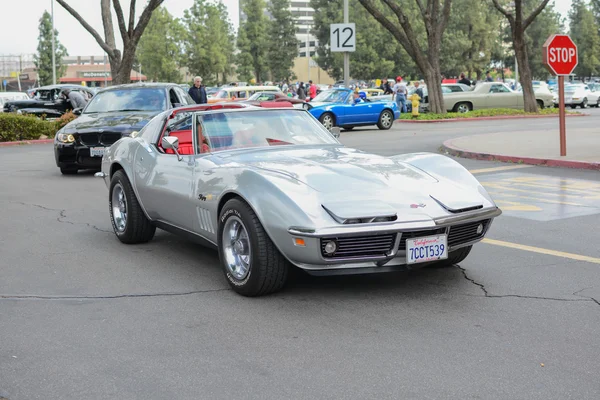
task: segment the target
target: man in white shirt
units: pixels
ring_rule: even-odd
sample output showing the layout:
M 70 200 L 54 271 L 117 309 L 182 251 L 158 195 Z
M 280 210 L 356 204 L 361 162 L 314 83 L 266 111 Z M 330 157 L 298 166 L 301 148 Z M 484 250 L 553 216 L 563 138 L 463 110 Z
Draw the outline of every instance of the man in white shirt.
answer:
M 408 91 L 405 83 L 403 82 L 402 77 L 398 76 L 396 79 L 396 83 L 392 89 L 395 96 L 395 100 L 401 113 L 407 113 L 406 102 Z

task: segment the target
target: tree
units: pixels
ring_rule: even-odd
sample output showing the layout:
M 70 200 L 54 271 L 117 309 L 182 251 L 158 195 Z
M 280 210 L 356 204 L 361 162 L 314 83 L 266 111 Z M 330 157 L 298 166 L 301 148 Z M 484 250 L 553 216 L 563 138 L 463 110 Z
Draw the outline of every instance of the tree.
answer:
M 519 79 L 522 87 L 524 100 L 524 108 L 526 112 L 537 112 L 538 108 L 533 88 L 531 71 L 526 43 L 525 31 L 548 4 L 549 0 L 542 0 L 536 8 L 526 17 L 524 17 L 524 0 L 513 0 L 514 6 L 514 11 L 510 11 L 500 2 L 505 3 L 501 0 L 492 0 L 494 7 L 508 20 L 510 27 L 514 50 L 519 67 Z
M 202 75 L 205 82 L 219 82 L 219 74 L 221 74 L 223 83 L 232 71 L 234 48 L 234 39 L 232 26 L 228 19 L 227 9 L 222 2 L 215 3 L 204 0 L 195 0 L 191 8 L 184 11 L 183 23 L 186 30 L 184 42 L 185 52 L 185 64 L 192 73 Z
M 428 88 L 429 106 L 431 111 L 435 113 L 445 113 L 441 84 L 440 54 L 443 34 L 447 26 L 450 15 L 452 0 L 427 0 L 426 4 L 421 0 L 416 0 L 417 8 L 426 32 L 426 43 L 420 43 L 416 28 L 418 17 L 409 14 L 410 7 L 402 7 L 409 2 L 404 1 L 402 5 L 392 0 L 380 0 L 388 8 L 382 10 L 374 0 L 358 0 L 371 15 L 389 31 L 402 46 L 417 66 L 424 77 Z M 388 13 L 397 17 L 398 23 L 395 23 L 387 17 Z
M 267 18 L 264 14 L 265 8 L 265 0 L 240 0 L 240 8 L 247 18 L 239 23 L 237 46 L 240 52 L 238 56 L 238 66 L 240 75 L 247 76 L 250 69 L 252 71 L 257 81 L 261 81 L 265 78 L 268 71 L 267 60 L 267 32 L 268 22 Z
M 151 80 L 157 82 L 179 82 L 181 79 L 181 73 L 179 69 L 182 51 L 180 41 L 184 31 L 179 21 L 170 14 L 165 7 L 160 7 L 153 14 L 139 42 L 137 49 L 137 62 L 141 63 L 145 75 Z
M 34 56 L 34 63 L 37 69 L 38 81 L 41 86 L 48 85 L 53 83 L 52 58 L 52 24 L 51 15 L 45 10 L 40 20 L 37 52 Z M 64 74 L 66 66 L 62 64 L 62 57 L 69 55 L 66 49 L 58 40 L 58 32 L 55 28 L 54 32 L 55 42 L 55 63 L 56 67 L 55 74 L 58 80 Z
M 161 5 L 164 0 L 149 0 L 146 6 L 142 12 L 136 27 L 135 20 L 136 0 L 130 0 L 129 16 L 127 26 L 121 5 L 119 0 L 112 0 L 112 4 L 117 17 L 117 21 L 123 44 L 123 51 L 119 50 L 116 45 L 112 14 L 111 13 L 111 0 L 100 0 L 101 6 L 101 14 L 104 30 L 104 40 L 98 33 L 87 21 L 64 0 L 55 0 L 77 20 L 95 39 L 102 49 L 107 53 L 110 63 L 112 80 L 113 84 L 120 84 L 129 83 L 131 71 L 136 53 L 136 49 L 143 33 L 151 18 L 153 12 Z
M 544 80 L 548 77 L 548 71 L 544 65 L 541 50 L 545 42 L 552 34 L 561 33 L 565 30 L 562 22 L 560 13 L 555 8 L 554 3 L 550 3 L 539 15 L 533 22 L 526 32 L 526 40 L 527 52 L 529 56 L 529 64 L 531 69 L 532 77 Z
M 600 72 L 600 38 L 591 8 L 582 0 L 573 0 L 571 9 L 569 13 L 570 25 L 570 35 L 577 46 L 578 50 L 578 64 L 575 70 L 576 74 L 581 77 L 590 77 Z
M 271 15 L 272 19 L 269 23 L 268 52 L 268 57 L 271 74 L 271 78 L 276 81 L 283 80 L 288 80 L 292 74 L 292 68 L 297 55 L 299 42 L 296 36 L 296 28 L 294 19 L 289 8 L 290 4 L 290 0 L 271 0 L 268 6 L 268 10 Z

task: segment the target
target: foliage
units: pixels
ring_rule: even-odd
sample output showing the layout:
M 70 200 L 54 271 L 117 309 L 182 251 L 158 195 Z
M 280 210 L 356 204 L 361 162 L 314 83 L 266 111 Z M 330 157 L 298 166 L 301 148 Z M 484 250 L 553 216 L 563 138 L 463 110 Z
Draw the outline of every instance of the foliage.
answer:
M 38 140 L 43 134 L 49 138 L 53 138 L 60 127 L 66 125 L 66 119 L 72 117 L 65 117 L 65 120 L 48 121 L 44 120 L 32 115 L 25 115 L 13 113 L 0 113 L 0 142 L 27 140 Z
M 143 72 L 149 80 L 157 82 L 181 82 L 181 74 L 179 69 L 182 50 L 181 37 L 183 36 L 184 30 L 180 22 L 171 15 L 165 7 L 160 7 L 153 14 L 144 33 L 141 38 L 137 48 L 136 55 L 137 62 L 142 64 Z
M 234 39 L 233 28 L 229 20 L 226 6 L 220 1 L 216 3 L 211 1 L 203 0 L 194 0 L 192 7 L 184 11 L 183 26 L 185 31 L 184 38 L 184 63 L 193 75 L 202 75 L 204 84 L 218 84 L 220 74 L 222 78 L 222 82 L 226 82 L 227 76 L 233 72 Z
M 582 0 L 573 0 L 571 9 L 569 13 L 570 25 L 570 36 L 576 44 L 578 48 L 578 64 L 575 70 L 576 74 L 582 77 L 590 77 L 596 74 L 600 73 L 600 37 L 597 26 L 594 20 L 594 15 L 591 8 L 587 3 Z
M 239 67 L 239 75 L 247 79 L 251 70 L 257 82 L 261 82 L 267 78 L 268 67 L 267 58 L 267 45 L 268 41 L 267 32 L 269 22 L 264 13 L 265 9 L 265 0 L 240 0 L 240 7 L 246 18 L 240 24 L 238 34 L 237 46 L 240 52 L 237 59 Z
M 289 9 L 290 4 L 290 0 L 271 0 L 267 8 L 273 20 L 269 21 L 268 52 L 268 57 L 271 74 L 271 79 L 277 81 L 284 80 L 288 80 L 293 74 L 291 70 L 294 63 L 294 59 L 298 53 L 298 47 L 299 43 L 296 37 L 296 27 L 292 13 Z
M 61 117 L 54 121 L 56 127 L 56 131 L 60 130 L 70 122 L 77 118 L 77 116 L 71 111 L 67 111 L 69 112 L 64 113 Z
M 559 111 L 559 108 L 547 108 L 540 110 L 537 112 L 528 112 L 518 109 L 511 109 L 500 108 L 496 109 L 485 109 L 475 110 L 465 113 L 461 113 L 449 112 L 444 114 L 432 113 L 420 113 L 417 118 L 413 118 L 411 113 L 402 113 L 400 119 L 405 120 L 435 120 L 450 119 L 473 118 L 507 116 L 517 116 L 540 115 L 558 115 Z M 565 111 L 569 114 L 580 114 L 579 112 L 571 111 Z
M 51 15 L 45 10 L 40 20 L 37 52 L 34 56 L 34 62 L 37 69 L 38 78 L 40 86 L 52 84 L 53 73 L 52 68 L 52 24 Z M 58 41 L 58 30 L 54 29 L 55 47 L 55 62 L 56 68 L 55 72 L 57 80 L 66 72 L 66 65 L 62 65 L 62 58 L 68 55 L 66 48 Z

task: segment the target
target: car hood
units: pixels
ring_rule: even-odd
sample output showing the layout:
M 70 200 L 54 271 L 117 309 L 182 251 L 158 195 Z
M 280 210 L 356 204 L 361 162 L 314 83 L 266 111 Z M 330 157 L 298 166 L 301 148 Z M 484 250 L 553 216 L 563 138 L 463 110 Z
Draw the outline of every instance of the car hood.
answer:
M 279 173 L 301 182 L 315 190 L 323 206 L 342 218 L 354 218 L 356 213 L 380 215 L 400 209 L 408 208 L 434 210 L 446 209 L 455 212 L 473 207 L 484 206 L 485 200 L 474 186 L 471 190 L 450 181 L 437 179 L 423 171 L 407 163 L 345 147 L 332 147 L 328 148 L 293 149 L 277 151 L 259 151 L 233 156 L 234 161 L 261 170 Z
M 152 118 L 161 111 L 131 111 L 129 112 L 119 112 L 101 113 L 83 114 L 68 124 L 64 129 L 68 132 L 94 132 L 100 129 L 107 131 L 127 131 L 129 132 L 143 128 Z

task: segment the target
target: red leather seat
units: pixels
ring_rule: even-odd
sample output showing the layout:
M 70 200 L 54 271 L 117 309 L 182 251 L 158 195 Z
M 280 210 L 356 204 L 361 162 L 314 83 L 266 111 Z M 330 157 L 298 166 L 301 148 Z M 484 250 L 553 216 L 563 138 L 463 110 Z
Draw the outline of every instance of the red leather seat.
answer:
M 194 151 L 192 139 L 192 130 L 183 130 L 181 131 L 175 131 L 170 133 L 169 136 L 173 136 L 179 138 L 179 148 L 178 152 L 182 155 L 193 155 Z M 165 149 L 166 154 L 175 154 L 172 149 Z

